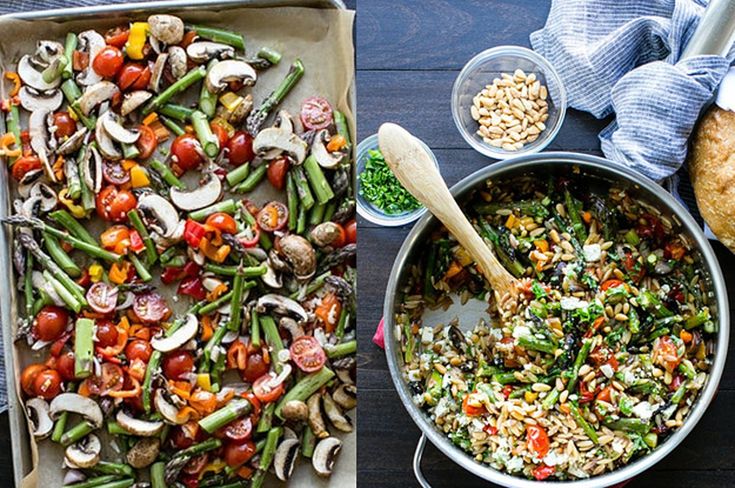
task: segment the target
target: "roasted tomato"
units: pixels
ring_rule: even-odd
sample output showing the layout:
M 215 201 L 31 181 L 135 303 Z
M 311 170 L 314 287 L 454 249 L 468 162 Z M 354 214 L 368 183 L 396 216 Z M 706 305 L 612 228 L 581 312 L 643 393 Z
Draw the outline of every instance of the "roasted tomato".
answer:
M 176 137 L 171 146 L 171 153 L 179 167 L 185 170 L 195 169 L 203 163 L 205 159 L 203 151 L 199 142 L 196 136 L 187 133 Z
M 101 76 L 107 78 L 114 78 L 124 63 L 124 57 L 121 50 L 114 46 L 107 46 L 101 50 L 92 61 L 92 66 L 95 72 Z
M 98 216 L 106 220 L 117 222 L 126 221 L 128 212 L 137 206 L 137 199 L 130 190 L 120 189 L 113 185 L 108 185 L 100 191 L 96 199 L 96 208 Z
M 32 330 L 33 336 L 42 341 L 53 341 L 57 339 L 63 334 L 67 327 L 69 319 L 68 312 L 63 308 L 52 305 L 46 305 L 39 311 L 34 320 Z

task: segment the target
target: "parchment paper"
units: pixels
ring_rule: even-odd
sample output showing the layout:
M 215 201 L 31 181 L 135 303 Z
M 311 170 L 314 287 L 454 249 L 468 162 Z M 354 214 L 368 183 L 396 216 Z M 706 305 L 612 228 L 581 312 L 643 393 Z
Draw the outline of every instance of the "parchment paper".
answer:
M 341 10 L 291 7 L 266 8 L 240 7 L 218 11 L 169 11 L 165 12 L 181 16 L 185 21 L 230 29 L 244 34 L 248 54 L 253 55 L 263 46 L 275 48 L 284 55 L 279 65 L 261 73 L 253 92 L 256 107 L 282 80 L 294 59 L 300 58 L 306 67 L 304 76 L 280 106 L 293 114 L 298 114 L 301 101 L 309 96 L 322 95 L 347 116 L 354 141 L 355 129 L 353 112 L 354 54 L 352 35 L 354 12 Z M 104 19 L 70 19 L 64 22 L 28 21 L 0 18 L 0 63 L 4 69 L 13 69 L 20 56 L 33 51 L 37 40 L 46 39 L 56 40 L 63 43 L 66 33 L 72 31 L 77 33 L 92 28 L 102 33 L 123 21 L 146 19 L 144 14 Z M 62 487 L 63 468 L 63 448 L 49 440 L 35 444 L 26 430 L 20 437 L 13 439 L 14 462 L 34 467 L 23 479 L 22 488 L 49 487 Z M 306 487 L 351 487 L 356 485 L 356 434 L 342 436 L 344 444 L 333 475 L 329 480 L 320 479 L 304 459 L 300 458 L 289 486 Z M 14 382 L 18 392 L 18 374 L 12 374 L 11 363 L 18 373 L 23 366 L 42 359 L 47 352 L 34 356 L 26 346 L 21 343 L 8 366 L 8 382 Z M 9 342 L 14 335 L 17 310 L 11 310 L 13 324 L 4 324 L 4 339 Z M 252 195 L 258 204 L 274 199 L 273 193 L 266 191 Z M 21 399 L 10 397 L 11 412 L 19 407 Z M 114 459 L 108 445 L 106 459 Z M 4 242 L 3 246 L 10 246 L 12 242 Z M 272 485 L 282 485 L 271 480 Z M 21 301 L 12 299 L 18 305 Z

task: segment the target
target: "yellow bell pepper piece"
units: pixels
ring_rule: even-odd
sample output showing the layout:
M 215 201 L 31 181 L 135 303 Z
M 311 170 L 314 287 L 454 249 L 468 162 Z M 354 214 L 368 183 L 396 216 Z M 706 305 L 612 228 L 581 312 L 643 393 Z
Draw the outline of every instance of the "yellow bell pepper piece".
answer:
M 130 170 L 131 184 L 133 188 L 137 188 L 146 187 L 150 185 L 150 180 L 148 176 L 147 171 L 143 167 L 139 165 L 134 165 Z
M 142 60 L 144 57 L 143 51 L 147 38 L 147 34 L 149 30 L 149 26 L 147 22 L 134 22 L 131 26 L 128 40 L 125 47 L 127 56 L 134 60 Z
M 204 477 L 204 475 L 210 472 L 215 474 L 219 473 L 224 470 L 227 466 L 225 462 L 221 458 L 216 458 L 216 459 L 207 464 L 199 475 L 200 479 Z
M 211 391 L 211 382 L 210 375 L 207 373 L 197 374 L 197 385 L 204 390 L 209 391 Z
M 87 213 L 84 208 L 80 205 L 75 204 L 74 201 L 68 198 L 68 188 L 63 188 L 58 194 L 59 201 L 67 207 L 72 215 L 77 218 L 81 218 L 86 217 Z
M 95 283 L 99 282 L 102 278 L 104 273 L 104 269 L 100 264 L 95 263 L 89 266 L 88 271 L 91 281 Z
M 227 92 L 220 96 L 219 100 L 228 112 L 234 112 L 241 103 L 243 102 L 244 98 L 238 95 L 233 92 Z

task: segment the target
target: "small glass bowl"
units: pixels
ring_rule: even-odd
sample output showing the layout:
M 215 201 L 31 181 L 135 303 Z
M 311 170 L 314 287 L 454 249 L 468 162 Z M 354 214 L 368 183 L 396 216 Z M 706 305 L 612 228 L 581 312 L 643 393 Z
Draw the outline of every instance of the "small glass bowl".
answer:
M 360 193 L 361 187 L 360 176 L 365 167 L 369 156 L 367 151 L 379 149 L 378 139 L 378 135 L 374 134 L 363 140 L 358 144 L 357 151 L 357 191 L 356 202 L 358 214 L 370 222 L 383 226 L 400 226 L 408 224 L 420 218 L 426 212 L 426 208 L 422 206 L 412 211 L 396 214 L 388 214 L 364 198 Z M 439 164 L 434 154 L 426 144 L 421 141 L 419 141 L 424 148 L 430 155 L 439 171 Z
M 500 46 L 483 51 L 471 59 L 462 69 L 453 86 L 451 104 L 454 122 L 465 140 L 477 151 L 487 156 L 498 159 L 505 159 L 521 155 L 539 152 L 549 145 L 561 128 L 567 108 L 567 95 L 560 77 L 554 68 L 544 57 L 529 49 L 517 46 Z M 470 111 L 475 96 L 503 73 L 513 74 L 516 69 L 522 69 L 527 75 L 534 73 L 548 91 L 548 118 L 544 123 L 546 127 L 535 141 L 526 144 L 519 150 L 509 151 L 487 144 L 477 133 L 479 125 L 472 117 Z

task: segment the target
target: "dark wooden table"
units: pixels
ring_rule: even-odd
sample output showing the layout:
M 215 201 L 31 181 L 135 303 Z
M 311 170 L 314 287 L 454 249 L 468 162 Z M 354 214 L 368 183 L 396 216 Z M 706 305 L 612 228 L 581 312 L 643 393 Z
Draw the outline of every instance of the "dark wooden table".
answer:
M 125 3 L 125 0 L 2 0 L 0 3 L 0 14 L 25 11 L 82 6 L 86 6 L 102 4 Z M 14 486 L 13 471 L 13 459 L 7 411 L 0 414 L 0 487 L 7 488 Z M 356 0 L 343 0 L 347 7 L 354 10 L 356 6 Z
M 544 25 L 550 2 L 539 0 L 362 0 L 358 5 L 357 28 L 358 133 L 360 140 L 374 133 L 383 121 L 400 122 L 434 149 L 445 179 L 451 184 L 492 162 L 474 151 L 466 144 L 454 126 L 450 111 L 450 96 L 452 85 L 464 63 L 477 53 L 493 46 L 508 44 L 529 46 L 528 35 Z M 370 341 L 381 315 L 384 293 L 393 260 L 409 228 L 381 228 L 361 220 L 359 224 L 359 316 L 359 427 L 358 478 L 360 487 L 417 487 L 412 470 L 412 458 L 420 431 L 408 416 L 394 391 L 383 352 Z M 735 366 L 731 359 L 727 364 L 719 394 L 701 421 L 685 442 L 656 467 L 629 484 L 627 488 L 646 487 L 712 487 L 735 486 L 735 445 L 732 441 L 732 413 L 735 408 Z M 586 114 L 570 110 L 560 133 L 549 149 L 576 151 L 600 155 L 597 133 L 607 124 Z M 477 487 L 490 485 L 457 467 L 432 446 L 427 446 L 423 465 L 425 475 L 434 487 Z M 714 246 L 731 290 L 735 290 L 735 257 L 720 244 Z

